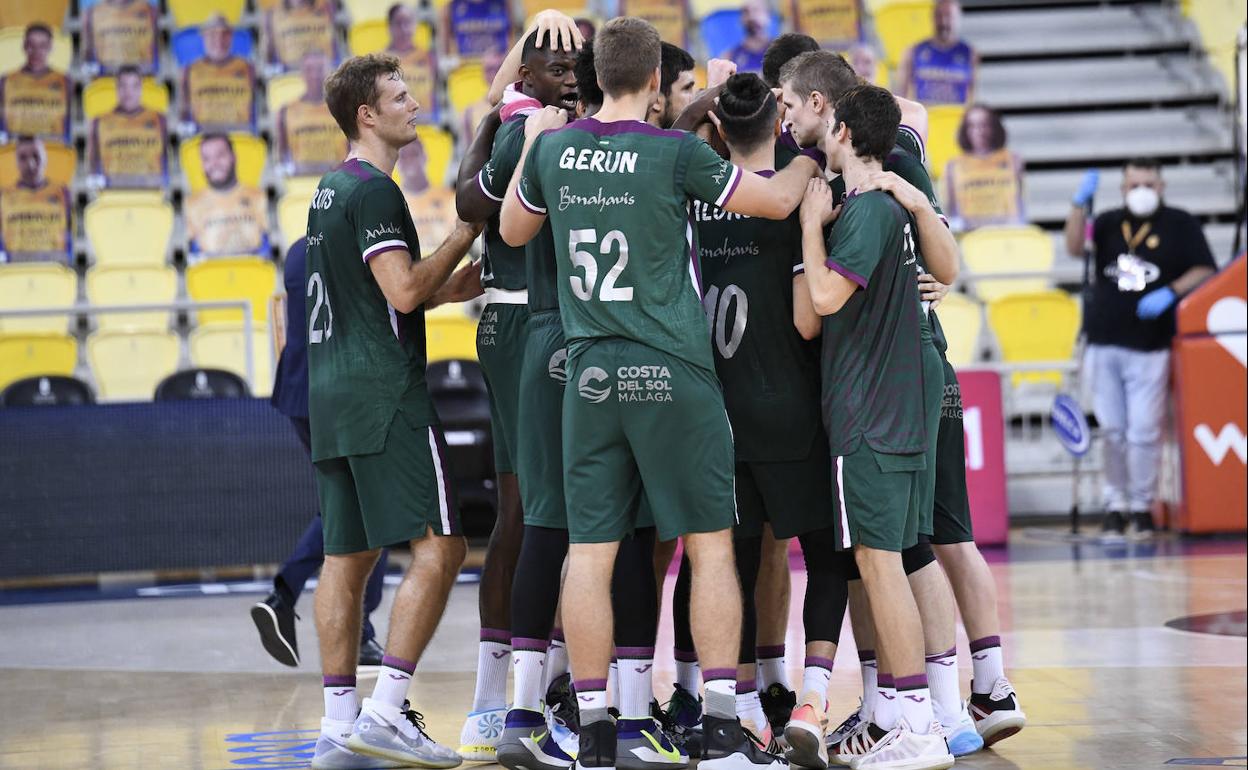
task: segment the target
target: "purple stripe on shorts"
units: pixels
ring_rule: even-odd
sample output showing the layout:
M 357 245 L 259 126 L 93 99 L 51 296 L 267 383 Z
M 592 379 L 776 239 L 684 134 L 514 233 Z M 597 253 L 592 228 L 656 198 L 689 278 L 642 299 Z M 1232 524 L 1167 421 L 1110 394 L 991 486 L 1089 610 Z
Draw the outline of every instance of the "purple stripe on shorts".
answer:
M 786 650 L 785 645 L 766 646 L 756 647 L 756 657 L 759 659 L 767 659 L 784 657 Z
M 382 661 L 383 666 L 400 670 L 409 674 L 413 673 L 416 666 L 415 662 L 410 661 L 390 655 L 384 655 Z
M 332 675 L 323 677 L 323 687 L 356 687 L 357 683 L 357 679 L 355 675 Z
M 506 645 L 511 644 L 512 639 L 510 631 L 503 629 L 497 629 L 482 627 L 480 631 L 480 641 L 496 642 Z
M 539 639 L 519 637 L 512 637 L 511 642 L 513 651 L 545 652 L 548 647 L 548 641 L 544 639 Z
M 806 656 L 804 662 L 804 667 L 818 667 L 823 668 L 829 671 L 833 670 L 833 660 L 827 658 L 815 656 Z
M 867 279 L 840 265 L 831 259 L 826 259 L 825 266 L 857 284 L 862 288 L 866 289 L 868 285 Z
M 698 663 L 698 658 L 695 651 L 687 651 L 678 649 L 674 649 L 674 657 L 675 661 L 685 663 Z
M 933 662 L 956 655 L 956 647 L 955 647 L 941 653 L 925 656 L 925 662 Z
M 583 693 L 606 690 L 607 683 L 607 679 L 588 679 L 573 682 L 573 688 L 578 693 Z
M 895 688 L 900 691 L 927 688 L 929 685 L 927 674 L 918 674 L 913 676 L 899 677 L 895 680 Z
M 874 650 L 864 649 L 866 650 L 859 650 L 858 655 L 860 662 L 865 663 L 869 661 L 874 662 L 876 658 Z
M 649 659 L 654 657 L 654 647 L 615 647 L 615 654 L 618 659 Z
M 750 680 L 737 681 L 735 688 L 738 695 L 754 691 L 757 690 L 756 679 L 748 679 Z
M 708 682 L 716 680 L 723 680 L 728 679 L 735 680 L 736 676 L 736 668 L 715 668 L 713 669 L 707 669 L 703 671 L 703 678 L 704 682 Z
M 877 680 L 878 687 L 886 689 L 891 689 L 895 687 L 893 676 L 891 674 L 879 673 Z
M 970 650 L 972 653 L 991 648 L 1001 646 L 1000 636 L 988 636 L 970 642 Z

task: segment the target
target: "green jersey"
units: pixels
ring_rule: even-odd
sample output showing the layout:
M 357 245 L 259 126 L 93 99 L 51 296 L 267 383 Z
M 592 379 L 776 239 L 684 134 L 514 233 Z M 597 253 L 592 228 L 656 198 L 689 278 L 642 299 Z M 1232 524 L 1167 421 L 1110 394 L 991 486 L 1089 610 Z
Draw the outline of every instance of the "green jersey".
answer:
M 793 279 L 802 268 L 801 228 L 795 212 L 788 220 L 776 221 L 734 214 L 703 202 L 693 203 L 704 289 L 703 305 L 710 325 L 716 371 L 723 387 L 725 404 L 732 426 L 736 457 L 741 462 L 800 461 L 809 455 L 812 442 L 820 435 L 818 345 L 802 339 L 793 324 Z M 758 173 L 771 177 L 772 170 Z
M 721 158 L 695 134 L 654 128 L 640 121 L 601 122 L 589 117 L 539 137 L 531 146 L 519 185 L 519 199 L 528 211 L 549 216 L 557 256 L 559 304 L 570 355 L 576 355 L 596 339 L 624 338 L 661 350 L 711 372 L 714 368 L 707 325 L 702 311 L 693 227 L 689 220 L 689 198 L 724 205 L 740 181 L 741 169 Z
M 559 309 L 558 289 L 557 258 L 551 225 L 548 219 L 543 225 L 537 236 L 530 240 L 525 247 L 525 256 L 526 278 L 528 289 L 528 306 L 531 313 Z
M 417 261 L 420 253 L 417 234 L 401 190 L 389 176 L 362 159 L 351 159 L 321 178 L 308 214 L 306 306 L 308 325 L 309 412 L 313 460 L 377 453 L 384 448 L 390 423 L 401 409 L 416 428 L 438 423 L 425 381 L 426 354 L 423 307 L 405 315 L 390 306 L 370 271 L 369 260 L 391 250 L 405 250 Z
M 822 338 L 823 414 L 833 456 L 853 455 L 863 440 L 875 452 L 890 454 L 918 454 L 927 450 L 926 412 L 923 387 L 922 353 L 924 324 L 915 275 L 917 257 L 914 239 L 915 224 L 909 214 L 888 193 L 875 191 L 849 196 L 829 239 L 826 266 L 860 286 L 837 313 L 824 317 Z
M 490 158 L 478 174 L 478 185 L 485 195 L 498 203 L 503 200 L 511 178 L 516 171 L 524 143 L 525 116 L 520 115 L 502 124 L 495 135 Z M 526 288 L 525 267 L 525 248 L 509 246 L 499 235 L 499 215 L 496 211 L 488 220 L 485 230 L 482 271 L 482 287 L 506 290 L 522 290 Z

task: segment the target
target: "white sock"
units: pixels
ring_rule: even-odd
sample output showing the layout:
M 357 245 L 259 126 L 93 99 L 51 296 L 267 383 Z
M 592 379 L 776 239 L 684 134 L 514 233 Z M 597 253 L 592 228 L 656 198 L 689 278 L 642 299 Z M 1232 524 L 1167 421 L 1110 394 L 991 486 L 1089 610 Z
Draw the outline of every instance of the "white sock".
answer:
M 872 709 L 871 721 L 884 730 L 890 730 L 897 725 L 902 715 L 900 705 L 897 700 L 897 691 L 890 675 L 880 675 L 878 679 L 875 698 Z
M 547 651 L 545 670 L 546 679 L 544 685 L 548 689 L 553 681 L 569 671 L 566 643 L 563 637 L 562 629 L 555 629 L 552 634 Z
M 860 654 L 860 670 L 863 686 L 863 701 L 860 710 L 860 718 L 864 720 L 871 720 L 875 704 L 878 699 L 878 664 L 873 652 L 867 651 Z
M 507 674 L 511 661 L 510 631 L 482 628 L 479 646 L 477 673 L 472 713 L 506 708 L 506 694 Z
M 996 680 L 1005 676 L 1003 667 L 1002 650 L 999 636 L 993 636 L 971 641 L 970 646 L 973 670 L 972 692 L 978 694 L 987 694 L 991 693 Z
M 653 695 L 652 677 L 654 648 L 629 648 L 621 647 L 616 649 L 617 659 L 610 670 L 616 673 L 618 692 L 617 706 L 623 719 L 642 718 L 649 716 L 649 708 Z
M 695 656 L 691 659 L 681 660 L 681 657 L 688 657 L 692 655 L 677 651 L 676 665 L 677 683 L 684 689 L 696 695 L 700 688 L 701 682 L 701 676 L 699 664 Z
M 801 695 L 804 699 L 807 692 L 819 695 L 820 703 L 826 710 L 827 702 L 827 692 L 831 674 L 832 660 L 813 656 L 806 656 L 803 672 L 802 691 Z
M 602 679 L 574 681 L 573 686 L 577 696 L 581 725 L 591 724 L 608 718 L 608 705 L 606 691 L 606 681 Z
M 914 733 L 926 735 L 929 731 L 934 717 L 930 689 L 926 686 L 915 687 L 904 685 L 896 691 L 900 707 L 901 715 Z M 908 685 L 910 682 L 926 680 L 926 676 L 916 676 L 901 679 Z
M 398 708 L 406 700 L 414 665 L 385 655 L 372 696 L 373 700 Z
M 514 699 L 513 708 L 541 711 L 544 692 L 544 666 L 546 657 L 545 640 L 538 640 L 515 638 L 513 642 L 512 660 L 514 672 Z
M 761 730 L 767 726 L 768 722 L 762 708 L 760 699 L 754 682 L 740 682 L 737 686 L 737 692 L 735 696 L 736 714 L 741 720 L 752 722 L 756 729 Z
M 930 689 L 933 710 L 936 717 L 943 725 L 954 726 L 959 722 L 962 708 L 960 695 L 956 648 L 951 648 L 947 652 L 927 657 L 925 667 Z
M 756 657 L 757 681 L 759 688 L 764 690 L 774 684 L 781 684 L 788 690 L 786 671 L 785 648 L 783 644 L 778 646 L 760 647 L 756 648 Z
M 708 677 L 705 683 L 704 712 L 708 715 L 726 719 L 733 719 L 736 715 L 736 684 L 735 669 L 713 669 L 708 671 Z
M 325 715 L 328 719 L 341 722 L 353 722 L 359 714 L 359 706 L 355 682 L 355 677 L 326 677 L 323 692 L 325 707 Z M 335 680 L 342 684 L 334 684 Z
M 619 687 L 619 674 L 617 661 L 613 659 L 609 666 L 606 692 L 608 693 L 610 705 L 619 710 L 621 702 Z

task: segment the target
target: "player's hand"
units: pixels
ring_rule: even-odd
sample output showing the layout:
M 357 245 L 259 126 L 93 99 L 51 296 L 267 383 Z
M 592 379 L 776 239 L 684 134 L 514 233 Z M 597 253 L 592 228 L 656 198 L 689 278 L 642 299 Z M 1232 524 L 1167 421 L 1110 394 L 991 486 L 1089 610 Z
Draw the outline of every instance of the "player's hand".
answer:
M 817 177 L 810 180 L 804 197 L 800 206 L 799 218 L 803 229 L 822 228 L 834 221 L 839 215 L 841 207 L 834 204 L 831 188 L 823 178 Z
M 531 115 L 526 119 L 525 134 L 526 141 L 532 141 L 544 131 L 557 129 L 562 127 L 567 123 L 568 115 L 562 107 L 546 106 L 542 110 Z
M 580 50 L 584 43 L 583 37 L 574 19 L 561 12 L 551 9 L 539 12 L 534 19 L 533 28 L 537 34 L 535 41 L 537 49 L 543 48 L 543 39 L 548 39 L 551 48 L 560 48 L 565 51 Z
M 476 222 L 468 222 L 461 220 L 457 220 L 456 225 L 456 229 L 465 232 L 475 239 L 483 231 L 486 221 Z
M 882 171 L 872 173 L 858 187 L 859 193 L 875 190 L 880 190 L 891 194 L 897 202 L 913 214 L 932 205 L 926 195 L 896 173 Z
M 708 89 L 725 83 L 727 79 L 737 73 L 737 65 L 732 61 L 720 58 L 713 58 L 708 61 L 707 66 Z
M 918 276 L 918 285 L 921 301 L 930 302 L 930 308 L 934 309 L 938 306 L 949 291 L 950 287 L 938 281 L 935 277 L 928 273 L 923 273 Z
M 481 260 L 472 261 L 456 270 L 449 276 L 439 295 L 439 299 L 444 302 L 462 302 L 470 300 L 482 294 L 481 277 L 483 264 Z

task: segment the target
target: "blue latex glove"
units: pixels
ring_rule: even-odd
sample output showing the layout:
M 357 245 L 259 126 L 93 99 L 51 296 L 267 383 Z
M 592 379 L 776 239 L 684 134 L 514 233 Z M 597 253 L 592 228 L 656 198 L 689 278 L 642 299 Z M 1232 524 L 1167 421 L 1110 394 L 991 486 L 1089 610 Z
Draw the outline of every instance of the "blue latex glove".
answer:
M 1098 186 L 1099 180 L 1099 171 L 1096 169 L 1089 169 L 1085 173 L 1079 187 L 1072 200 L 1075 205 L 1081 207 L 1086 207 L 1092 200 Z
M 1149 320 L 1157 318 L 1173 305 L 1177 296 L 1171 287 L 1167 286 L 1152 291 L 1141 297 L 1137 304 L 1137 315 L 1140 319 Z

